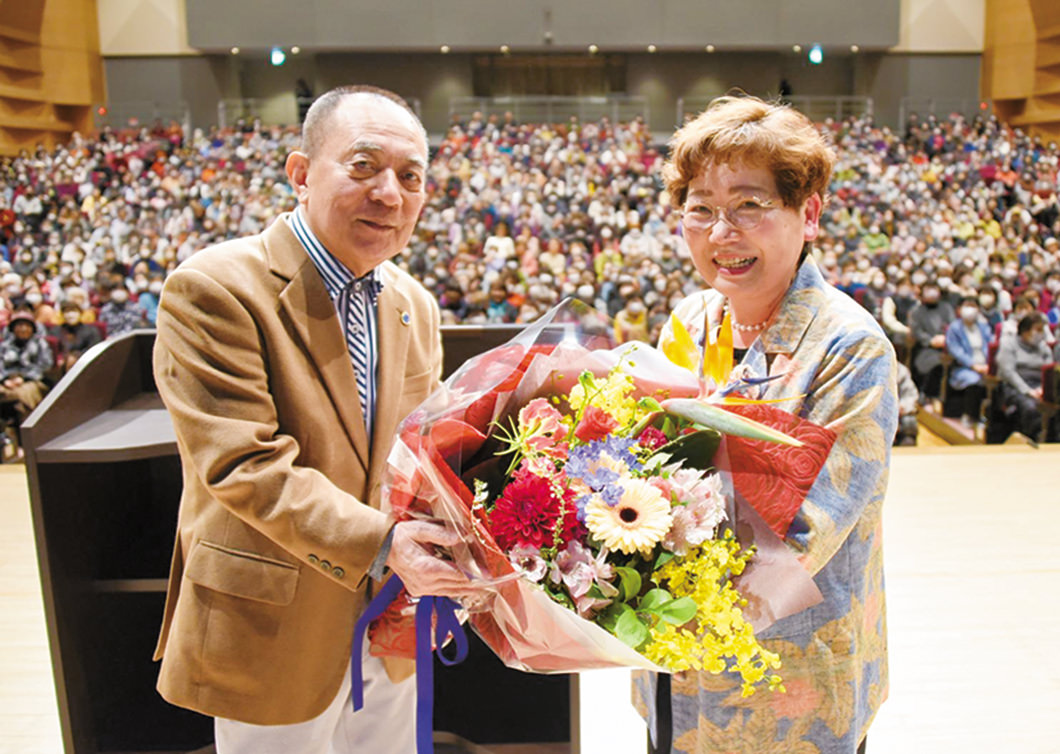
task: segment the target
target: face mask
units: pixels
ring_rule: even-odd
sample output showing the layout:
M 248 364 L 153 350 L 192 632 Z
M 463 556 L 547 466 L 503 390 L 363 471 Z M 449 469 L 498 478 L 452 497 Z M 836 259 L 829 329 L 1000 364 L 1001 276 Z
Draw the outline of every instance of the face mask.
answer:
M 940 277 L 938 281 L 941 288 L 949 288 L 952 284 L 952 279 L 949 277 Z
M 1044 332 L 1035 332 L 1030 335 L 1029 339 L 1029 343 L 1033 346 L 1037 347 L 1044 343 Z
M 937 305 L 939 300 L 939 294 L 933 291 L 932 293 L 928 294 L 924 294 L 922 297 L 922 303 L 929 307 L 933 307 Z
M 25 298 L 26 302 L 35 307 L 41 304 L 43 300 L 42 294 L 36 293 L 28 293 Z
M 128 299 L 128 293 L 123 290 L 119 289 L 112 292 L 111 296 L 111 300 L 119 304 L 125 303 Z
M 979 302 L 981 307 L 986 310 L 992 309 L 996 303 L 994 298 L 989 296 L 979 296 Z
M 960 317 L 966 324 L 970 324 L 976 321 L 978 317 L 978 310 L 974 307 L 966 306 L 961 308 Z
M 161 293 L 163 286 L 162 282 L 156 282 L 151 283 L 148 288 L 150 293 L 157 295 Z
M 80 314 L 77 312 L 67 312 L 64 316 L 64 320 L 66 324 L 71 326 L 76 325 L 80 323 Z
M 913 284 L 919 286 L 926 282 L 927 278 L 926 274 L 919 273 L 915 273 L 911 278 Z

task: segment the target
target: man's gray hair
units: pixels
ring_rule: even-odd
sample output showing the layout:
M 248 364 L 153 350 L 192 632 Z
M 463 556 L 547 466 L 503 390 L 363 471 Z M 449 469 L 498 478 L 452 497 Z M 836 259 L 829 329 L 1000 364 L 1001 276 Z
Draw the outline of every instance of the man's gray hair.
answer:
M 388 101 L 396 105 L 408 113 L 421 132 L 426 144 L 428 140 L 426 131 L 416 113 L 402 97 L 386 89 L 369 85 L 354 85 L 339 87 L 329 90 L 314 101 L 307 112 L 302 128 L 302 137 L 301 150 L 311 158 L 318 152 L 326 137 L 326 127 L 331 116 L 344 99 L 351 96 L 363 95 Z

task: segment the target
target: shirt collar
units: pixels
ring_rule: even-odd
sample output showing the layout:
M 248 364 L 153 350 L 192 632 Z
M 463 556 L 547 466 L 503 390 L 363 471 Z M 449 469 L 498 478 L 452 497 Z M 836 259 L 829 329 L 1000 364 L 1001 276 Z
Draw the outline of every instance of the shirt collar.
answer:
M 325 248 L 310 228 L 299 206 L 285 218 L 297 238 L 304 248 L 323 279 L 330 298 L 334 301 L 347 288 L 356 283 L 365 285 L 374 302 L 383 287 L 383 278 L 378 267 L 374 268 L 359 279 L 347 267 Z
M 807 257 L 799 267 L 793 280 L 779 308 L 776 320 L 761 334 L 763 350 L 768 353 L 792 353 L 796 350 L 807 330 L 825 301 L 827 284 L 811 254 Z

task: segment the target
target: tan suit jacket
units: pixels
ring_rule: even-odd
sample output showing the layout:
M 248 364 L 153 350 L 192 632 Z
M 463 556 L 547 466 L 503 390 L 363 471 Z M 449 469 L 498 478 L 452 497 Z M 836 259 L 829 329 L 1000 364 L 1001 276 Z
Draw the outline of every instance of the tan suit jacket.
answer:
M 361 412 L 356 380 L 336 312 L 319 272 L 282 218 L 259 236 L 226 242 L 193 255 L 168 278 L 159 307 L 154 363 L 157 387 L 173 419 L 183 470 L 183 490 L 166 607 L 156 658 L 163 659 L 157 688 L 169 702 L 207 714 L 257 724 L 285 724 L 305 721 L 321 713 L 335 696 L 349 659 L 354 623 L 365 603 L 368 570 L 391 525 L 378 509 L 382 474 L 398 423 L 437 386 L 442 366 L 438 306 L 422 287 L 390 262 L 382 266 L 384 285 L 378 299 L 379 372 L 373 438 L 369 444 Z

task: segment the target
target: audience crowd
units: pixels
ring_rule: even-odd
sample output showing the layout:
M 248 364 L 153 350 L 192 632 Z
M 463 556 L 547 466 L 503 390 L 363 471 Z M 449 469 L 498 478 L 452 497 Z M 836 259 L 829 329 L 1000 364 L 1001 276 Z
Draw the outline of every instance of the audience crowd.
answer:
M 917 405 L 932 405 L 975 431 L 984 420 L 997 429 L 988 440 L 1001 442 L 1014 430 L 1033 440 L 1056 434 L 1048 425 L 1046 365 L 1060 360 L 1056 334 L 1060 321 L 1060 150 L 985 116 L 971 120 L 955 117 L 913 119 L 898 133 L 864 118 L 822 123 L 837 147 L 839 161 L 815 254 L 826 277 L 878 317 L 902 357 L 903 424 L 897 441 L 914 442 Z M 242 122 L 235 128 L 184 133 L 177 126 L 105 131 L 87 138 L 77 134 L 67 146 L 0 160 L 0 327 L 3 331 L 0 404 L 17 423 L 83 352 L 100 340 L 153 324 L 163 280 L 183 259 L 217 240 L 259 232 L 296 202 L 284 175 L 285 156 L 298 145 L 298 130 Z M 582 298 L 613 317 L 616 338 L 654 341 L 672 306 L 699 284 L 680 234 L 679 213 L 671 209 L 658 178 L 666 147 L 656 143 L 642 121 L 534 125 L 478 115 L 453 125 L 433 150 L 427 203 L 412 242 L 398 261 L 438 297 L 445 324 L 526 323 L 565 297 Z

